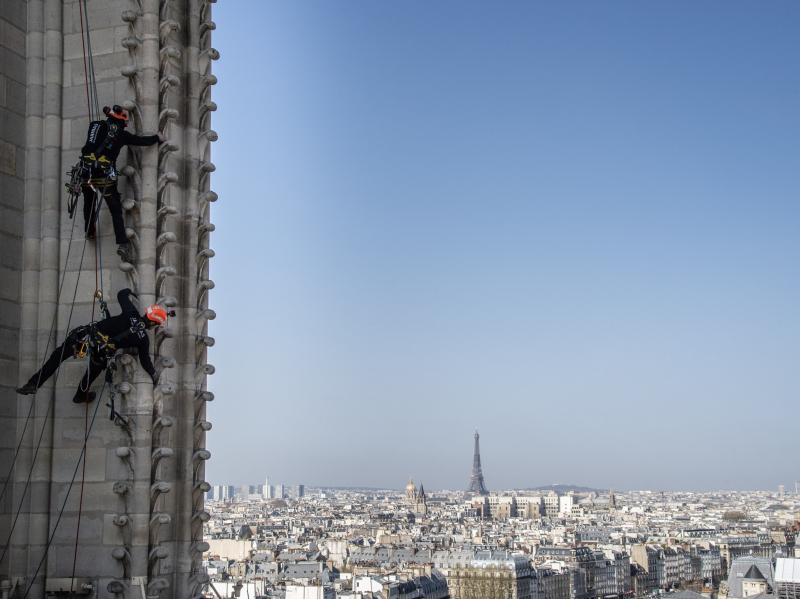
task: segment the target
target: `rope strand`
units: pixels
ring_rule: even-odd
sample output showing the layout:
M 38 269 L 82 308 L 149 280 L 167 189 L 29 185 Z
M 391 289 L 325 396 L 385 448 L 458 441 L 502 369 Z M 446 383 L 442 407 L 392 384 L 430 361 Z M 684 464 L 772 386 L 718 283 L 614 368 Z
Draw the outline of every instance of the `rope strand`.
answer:
M 85 75 L 85 82 L 87 98 L 87 103 L 90 115 L 90 120 L 94 120 L 94 116 L 92 110 L 92 105 L 90 97 L 89 74 L 87 60 L 86 47 L 84 33 L 84 27 L 83 6 L 79 1 L 79 8 L 81 29 Z M 87 29 L 88 27 L 88 20 L 87 22 Z
M 72 585 L 74 581 L 79 544 L 79 539 L 82 510 L 82 504 L 85 481 L 86 459 L 82 451 L 83 467 L 81 481 L 79 506 L 78 513 L 76 530 L 74 554 L 69 597 L 71 599 L 73 591 Z M 97 289 L 98 277 L 98 261 L 100 265 L 100 297 L 103 298 L 102 281 L 102 262 L 97 257 L 101 255 L 100 246 L 100 236 L 96 234 L 95 253 L 95 285 Z M 87 363 L 87 374 L 85 421 L 85 438 L 88 439 L 89 430 L 88 425 L 88 408 L 90 383 L 91 355 L 91 351 Z M 94 213 L 94 221 L 95 232 L 99 231 L 99 205 L 97 209 Z M 96 293 L 93 298 L 92 309 L 92 316 L 91 320 L 94 321 L 94 314 L 97 295 Z M 95 193 L 95 203 L 99 204 L 100 200 L 97 193 Z M 98 407 L 100 400 L 98 397 Z M 96 405 L 95 414 L 97 409 Z M 105 387 L 105 381 L 103 387 Z
M 24 439 L 26 430 L 34 410 L 36 394 L 34 394 L 28 414 L 20 436 L 20 440 L 16 448 L 14 456 L 7 475 L 5 479 L 5 484 L 2 491 L 0 491 L 0 501 L 1 501 L 8 487 L 11 480 L 11 476 Z M 41 378 L 42 370 L 47 359 L 50 344 L 55 328 L 58 312 L 56 311 L 52 321 L 45 348 L 44 354 L 39 371 L 39 377 L 37 380 L 37 394 Z M 68 244 L 65 264 L 69 264 L 69 259 L 74 233 L 74 224 L 70 232 L 70 238 Z M 56 300 L 56 305 L 60 305 L 60 299 L 66 279 L 66 272 L 65 272 L 60 285 Z M 69 327 L 67 327 L 67 335 L 69 331 Z M 85 250 L 85 241 L 84 243 L 84 252 Z
M 40 561 L 36 571 L 30 582 L 23 599 L 26 599 L 36 579 L 46 557 L 65 509 L 69 496 L 76 478 L 78 469 L 84 456 L 88 440 L 88 436 L 91 431 L 103 393 L 105 389 L 105 380 L 97 401 L 97 402 L 91 423 L 88 428 L 80 454 L 74 472 L 55 525 L 49 539 L 43 555 Z M 87 415 L 88 413 L 88 405 L 87 407 Z
M 25 496 L 30 485 L 32 474 L 50 414 L 53 408 L 55 401 L 55 392 L 48 404 L 48 408 L 43 421 L 42 427 L 32 461 L 29 473 L 20 500 L 12 526 L 9 532 L 9 536 L 0 559 L 1 564 L 8 550 L 24 502 Z M 74 292 L 70 311 L 67 323 L 67 329 L 69 332 L 69 326 L 71 322 L 74 310 L 85 251 L 86 242 L 84 239 L 84 249 L 82 253 Z M 56 383 L 61 370 L 60 365 L 55 374 L 54 384 Z M 63 358 L 63 353 L 66 348 L 62 346 L 62 360 Z
M 88 421 L 89 382 L 91 366 L 91 351 L 87 363 L 87 373 L 85 423 L 85 433 L 84 442 L 64 501 L 42 557 L 23 599 L 27 597 L 45 560 L 64 511 L 77 475 L 78 468 L 83 464 L 83 468 L 72 578 L 74 579 L 77 558 L 86 464 L 85 455 L 88 440 L 106 384 L 104 380 L 91 422 Z M 99 118 L 100 112 L 96 78 L 94 69 L 86 0 L 78 0 L 82 40 L 88 113 L 91 121 Z M 31 463 L 30 469 L 6 544 L 0 557 L 1 564 L 9 548 L 31 480 L 32 474 L 50 415 L 54 407 L 55 393 L 50 400 L 36 447 Z M 93 223 L 96 238 L 95 253 L 95 288 L 98 288 L 98 270 L 101 297 L 104 302 L 103 289 L 101 248 L 99 237 L 99 212 L 102 197 L 98 198 L 95 191 Z M 0 493 L 0 501 L 8 488 L 14 467 L 20 452 L 27 428 L 34 411 L 36 394 L 35 393 L 3 489 Z M 85 238 L 78 270 L 78 274 L 67 323 L 67 337 L 62 345 L 61 362 L 63 363 L 66 340 L 69 335 L 86 248 Z M 55 311 L 44 353 L 46 358 L 55 327 L 61 296 L 66 279 L 66 270 L 58 290 Z M 73 222 L 68 246 L 66 264 L 68 264 L 75 227 Z M 44 357 L 37 382 L 37 393 L 46 359 Z M 56 387 L 61 368 L 60 362 L 55 374 L 54 383 Z M 96 294 L 92 304 L 92 320 L 94 320 Z M 84 30 L 84 19 L 87 23 Z

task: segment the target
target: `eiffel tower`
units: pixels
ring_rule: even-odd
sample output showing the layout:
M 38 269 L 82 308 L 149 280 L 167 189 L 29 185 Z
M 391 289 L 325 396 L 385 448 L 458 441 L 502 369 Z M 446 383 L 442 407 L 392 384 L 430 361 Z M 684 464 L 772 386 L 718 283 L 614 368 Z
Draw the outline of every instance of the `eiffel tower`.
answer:
M 467 494 L 488 495 L 489 493 L 485 485 L 481 467 L 479 447 L 479 435 L 476 428 L 473 467 L 472 475 L 466 492 Z

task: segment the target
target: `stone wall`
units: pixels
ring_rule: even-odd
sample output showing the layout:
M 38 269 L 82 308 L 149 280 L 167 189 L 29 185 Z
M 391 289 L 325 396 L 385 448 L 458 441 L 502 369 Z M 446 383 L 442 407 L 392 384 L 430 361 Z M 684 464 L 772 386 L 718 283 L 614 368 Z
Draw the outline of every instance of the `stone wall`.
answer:
M 25 158 L 25 121 L 26 75 L 25 57 L 26 3 L 22 0 L 3 0 L 0 4 L 0 493 L 5 487 L 5 479 L 13 460 L 15 441 L 17 397 L 14 391 L 17 381 L 21 299 L 23 214 Z M 11 492 L 4 492 L 0 501 L 0 532 L 9 530 L 12 511 Z M 5 543 L 7 532 L 2 538 Z
M 98 587 L 98 597 L 192 597 L 204 580 L 201 568 L 205 460 L 211 456 L 205 449 L 205 403 L 214 397 L 206 391 L 205 378 L 215 370 L 206 363 L 207 348 L 215 343 L 207 334 L 207 322 L 215 316 L 208 306 L 211 221 L 210 147 L 217 135 L 210 130 L 212 63 L 219 55 L 210 46 L 210 1 L 200 0 L 89 0 L 86 4 L 99 106 L 121 104 L 132 114 L 130 130 L 140 135 L 164 131 L 166 144 L 123 151 L 117 163 L 128 237 L 134 249 L 133 265 L 119 262 L 108 209 L 101 207 L 98 243 L 84 241 L 80 208 L 74 222 L 66 213 L 65 174 L 77 160 L 89 123 L 80 10 L 78 0 L 2 0 L 0 7 L 2 65 L 0 69 L 1 202 L 0 237 L 0 403 L 0 476 L 6 477 L 17 443 L 21 444 L 9 488 L 0 503 L 0 548 L 10 539 L 10 548 L 0 564 L 0 577 L 20 580 L 15 596 L 43 597 L 47 578 L 85 577 Z M 179 314 L 151 338 L 152 357 L 161 377 L 156 387 L 130 352 L 117 356 L 117 410 L 123 417 L 110 420 L 107 388 L 99 403 L 74 405 L 71 400 L 87 362 L 70 359 L 35 396 L 16 396 L 12 389 L 26 380 L 72 328 L 100 317 L 92 296 L 99 286 L 104 290 L 112 314 L 119 313 L 115 292 L 129 286 L 139 295 L 139 311 L 156 302 L 174 309 Z M 90 424 L 83 489 L 80 468 L 75 485 L 70 486 Z M 102 376 L 92 388 L 100 394 Z

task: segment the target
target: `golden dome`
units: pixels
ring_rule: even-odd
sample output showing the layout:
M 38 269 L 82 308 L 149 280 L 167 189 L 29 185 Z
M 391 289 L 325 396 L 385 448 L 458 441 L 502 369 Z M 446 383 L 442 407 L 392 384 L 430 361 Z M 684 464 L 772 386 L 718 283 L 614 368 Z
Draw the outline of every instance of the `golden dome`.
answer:
M 413 482 L 413 477 L 410 477 L 410 481 L 406 488 L 406 491 L 412 491 L 410 490 L 416 491 L 416 488 Z

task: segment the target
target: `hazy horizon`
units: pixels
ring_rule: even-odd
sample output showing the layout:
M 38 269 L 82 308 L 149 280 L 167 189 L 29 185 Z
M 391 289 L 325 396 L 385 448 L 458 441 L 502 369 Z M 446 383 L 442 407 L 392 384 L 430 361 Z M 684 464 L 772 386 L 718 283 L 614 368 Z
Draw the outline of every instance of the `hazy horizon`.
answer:
M 661 489 L 657 490 L 645 489 L 619 489 L 614 486 L 614 493 L 643 493 L 660 494 L 661 492 L 679 494 L 752 493 L 768 493 L 778 494 L 778 486 L 774 488 L 760 489 L 720 489 L 704 491 L 677 489 Z M 397 487 L 375 487 L 363 485 L 355 485 L 347 486 L 306 484 L 301 482 L 284 484 L 284 486 L 288 491 L 294 484 L 303 484 L 305 491 L 325 489 L 347 491 L 388 491 L 401 493 L 405 490 L 405 486 Z M 524 487 L 511 487 L 489 490 L 490 494 L 500 492 L 545 492 L 551 485 L 544 485 L 536 488 Z M 422 480 L 423 485 L 427 494 L 444 492 L 463 493 L 465 489 L 428 487 Z M 249 485 L 257 485 L 264 483 L 247 482 L 231 485 L 230 483 L 210 482 L 214 486 L 230 486 L 239 487 Z M 794 485 L 792 484 L 791 490 L 787 484 L 784 499 L 791 500 L 799 494 L 794 492 Z M 584 491 L 575 491 L 575 493 L 585 493 L 594 492 L 602 494 L 609 494 L 610 488 L 603 489 L 592 489 Z M 588 488 L 582 485 L 565 484 L 565 486 Z M 415 485 L 419 488 L 420 481 L 414 480 Z M 279 481 L 274 484 L 283 484 Z

